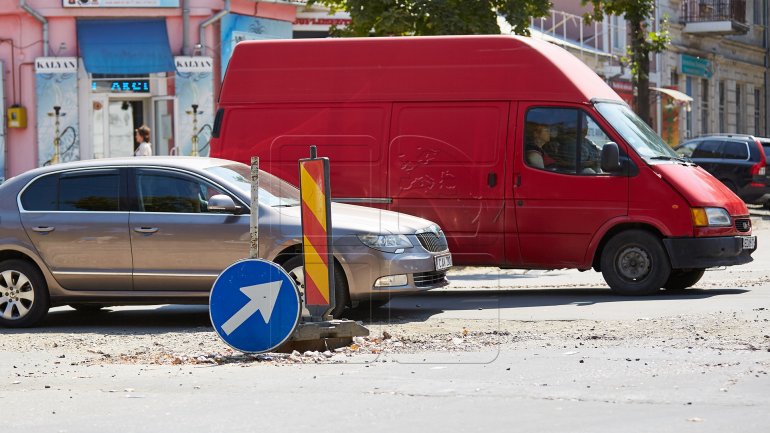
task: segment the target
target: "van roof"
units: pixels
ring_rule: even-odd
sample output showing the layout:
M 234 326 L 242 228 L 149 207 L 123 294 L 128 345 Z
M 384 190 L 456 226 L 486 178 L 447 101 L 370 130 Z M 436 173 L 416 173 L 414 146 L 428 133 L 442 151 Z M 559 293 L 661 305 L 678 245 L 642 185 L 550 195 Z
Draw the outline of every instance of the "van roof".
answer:
M 503 99 L 586 102 L 594 98 L 622 101 L 620 97 L 584 63 L 562 48 L 541 40 L 518 36 L 491 35 L 487 36 L 462 36 L 302 39 L 245 41 L 237 44 L 229 64 L 220 96 L 219 104 L 301 102 L 404 101 L 437 100 L 499 100 Z

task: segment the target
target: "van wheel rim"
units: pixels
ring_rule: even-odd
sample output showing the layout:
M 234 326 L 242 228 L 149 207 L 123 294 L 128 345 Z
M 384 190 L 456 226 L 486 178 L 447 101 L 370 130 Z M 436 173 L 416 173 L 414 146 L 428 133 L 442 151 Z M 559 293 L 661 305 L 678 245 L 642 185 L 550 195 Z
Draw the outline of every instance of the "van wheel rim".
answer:
M 651 262 L 648 253 L 639 247 L 633 247 L 623 250 L 619 255 L 617 261 L 617 268 L 620 275 L 627 280 L 636 281 L 644 278 L 649 274 L 651 267 Z
M 7 320 L 19 320 L 28 314 L 33 304 L 35 299 L 33 286 L 28 278 L 21 272 L 12 270 L 8 270 L 0 273 L 0 317 Z

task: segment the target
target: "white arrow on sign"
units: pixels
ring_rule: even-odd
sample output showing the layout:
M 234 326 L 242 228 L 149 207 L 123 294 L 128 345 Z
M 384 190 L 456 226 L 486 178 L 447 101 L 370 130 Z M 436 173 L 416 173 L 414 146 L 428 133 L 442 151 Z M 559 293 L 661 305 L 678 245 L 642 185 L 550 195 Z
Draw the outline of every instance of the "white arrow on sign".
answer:
M 222 329 L 228 336 L 259 310 L 265 323 L 269 322 L 271 316 L 282 284 L 281 280 L 251 286 L 241 287 L 240 291 L 246 295 L 251 300 L 239 310 L 229 319 L 222 325 Z

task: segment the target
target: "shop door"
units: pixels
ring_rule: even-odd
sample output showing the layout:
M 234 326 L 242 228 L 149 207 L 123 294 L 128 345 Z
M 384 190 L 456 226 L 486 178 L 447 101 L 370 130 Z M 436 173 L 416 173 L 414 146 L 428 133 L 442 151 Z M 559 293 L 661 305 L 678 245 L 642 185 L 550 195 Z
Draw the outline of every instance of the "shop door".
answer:
M 124 157 L 133 156 L 134 152 L 134 133 L 136 121 L 132 108 L 132 104 L 126 100 L 110 100 L 108 107 L 108 115 L 107 130 L 105 148 L 105 157 Z
M 172 96 L 152 97 L 153 117 L 153 134 L 154 154 L 161 155 L 182 155 L 181 146 L 176 137 L 176 131 L 178 130 L 177 119 L 178 106 L 176 98 Z

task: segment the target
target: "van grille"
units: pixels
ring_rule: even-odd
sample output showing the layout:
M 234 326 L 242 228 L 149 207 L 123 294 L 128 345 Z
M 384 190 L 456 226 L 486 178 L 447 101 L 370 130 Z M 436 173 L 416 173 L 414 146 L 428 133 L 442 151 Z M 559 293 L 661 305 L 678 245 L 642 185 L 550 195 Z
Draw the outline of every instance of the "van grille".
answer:
M 423 232 L 416 235 L 421 244 L 427 251 L 432 252 L 437 252 L 446 251 L 448 248 L 447 240 L 443 233 L 444 232 L 439 232 L 440 235 L 430 232 Z
M 751 229 L 751 223 L 750 219 L 737 219 L 735 222 L 735 226 L 738 231 L 741 232 L 749 232 Z
M 415 286 L 419 287 L 423 287 L 436 285 L 441 283 L 446 282 L 446 271 L 430 271 L 432 272 L 415 273 L 413 275 Z

